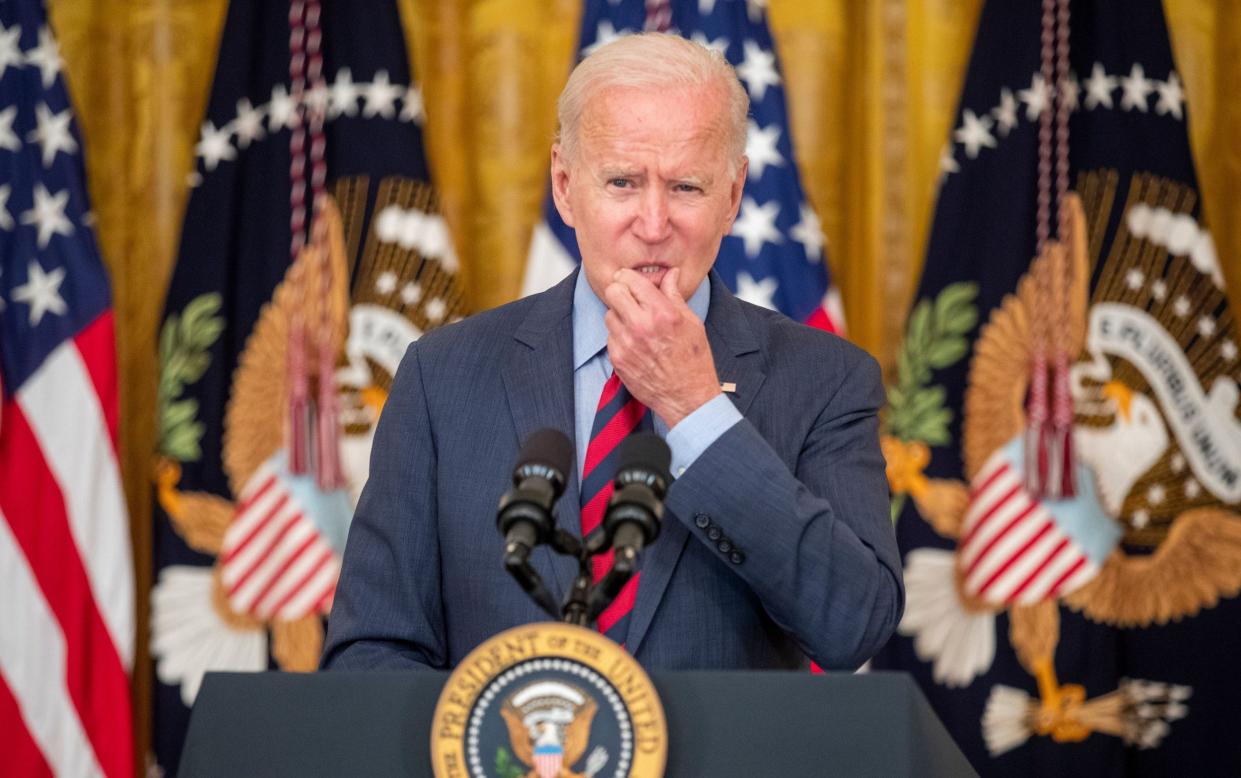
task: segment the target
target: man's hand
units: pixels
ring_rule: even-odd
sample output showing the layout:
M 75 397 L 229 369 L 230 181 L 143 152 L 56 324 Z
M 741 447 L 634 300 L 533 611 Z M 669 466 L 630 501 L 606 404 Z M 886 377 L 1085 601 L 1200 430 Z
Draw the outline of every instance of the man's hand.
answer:
M 636 271 L 625 269 L 618 271 L 605 291 L 605 301 L 609 308 L 604 320 L 609 332 L 608 353 L 614 368 L 631 394 L 665 421 L 670 429 L 691 413 L 721 392 L 704 326 L 689 308 L 678 289 L 680 270 L 675 268 L 666 272 L 659 288 Z

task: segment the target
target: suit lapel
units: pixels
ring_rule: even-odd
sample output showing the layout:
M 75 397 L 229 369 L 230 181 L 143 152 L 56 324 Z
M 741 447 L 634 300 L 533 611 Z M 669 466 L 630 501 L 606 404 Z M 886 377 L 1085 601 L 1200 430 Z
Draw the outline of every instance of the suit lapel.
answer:
M 747 412 L 765 378 L 759 346 L 744 309 L 713 270 L 709 275 L 711 286 L 711 300 L 706 323 L 707 334 L 720 382 L 733 382 L 737 389 L 728 395 L 742 414 Z M 647 633 L 689 537 L 683 518 L 666 512 L 660 535 L 646 552 L 642 565 L 641 579 L 626 641 L 628 651 L 635 655 Z
M 510 356 L 502 373 L 519 445 L 535 430 L 550 427 L 565 432 L 571 441 L 575 439 L 572 350 L 572 298 L 577 273 L 573 272 L 558 285 L 538 296 L 526 318 L 515 332 Z M 576 573 L 576 563 L 556 553 L 546 544 L 534 551 L 538 569 L 552 572 L 548 585 L 557 601 L 563 600 Z M 557 504 L 557 524 L 575 535 L 580 535 L 580 500 L 575 456 L 564 494 Z

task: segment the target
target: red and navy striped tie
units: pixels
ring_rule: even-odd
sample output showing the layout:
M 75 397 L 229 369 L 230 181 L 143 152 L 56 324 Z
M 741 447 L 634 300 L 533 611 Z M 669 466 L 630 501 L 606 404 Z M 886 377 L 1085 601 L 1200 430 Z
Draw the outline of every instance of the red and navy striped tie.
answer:
M 616 470 L 619 445 L 626 436 L 643 426 L 649 426 L 649 410 L 631 395 L 621 382 L 619 377 L 614 371 L 605 384 L 598 405 L 582 471 L 581 494 L 582 499 L 581 526 L 583 538 L 600 525 L 614 488 L 613 481 Z M 603 611 L 597 622 L 598 630 L 622 645 L 628 633 L 629 617 L 635 602 L 640 575 L 640 570 L 630 579 L 610 606 Z M 594 582 L 600 581 L 612 567 L 614 553 L 610 550 L 592 559 Z

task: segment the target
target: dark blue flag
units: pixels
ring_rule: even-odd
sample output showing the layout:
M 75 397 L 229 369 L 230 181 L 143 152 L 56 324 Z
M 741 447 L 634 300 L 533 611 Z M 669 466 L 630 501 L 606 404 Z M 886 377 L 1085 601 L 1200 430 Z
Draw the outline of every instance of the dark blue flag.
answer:
M 783 80 L 762 4 L 753 0 L 680 0 L 664 3 L 648 3 L 643 0 L 586 0 L 578 55 L 623 36 L 650 29 L 673 32 L 720 52 L 735 68 L 751 99 L 746 151 L 750 163 L 741 206 L 731 232 L 722 242 L 714 268 L 737 296 L 817 327 L 838 332 L 844 329 L 844 316 L 838 291 L 832 286 L 826 262 L 825 241 L 817 214 L 804 198 L 790 135 Z M 563 223 L 549 193 L 545 199 L 542 221 L 535 228 L 522 293 L 529 294 L 552 286 L 581 261 L 574 230 Z
M 168 295 L 160 340 L 160 456 L 151 642 L 157 676 L 154 709 L 156 758 L 164 769 L 176 769 L 188 714 L 205 670 L 314 669 L 354 502 L 366 478 L 373 428 L 406 345 L 422 333 L 461 314 L 456 260 L 423 157 L 422 100 L 411 76 L 396 4 L 379 0 L 293 3 L 231 3 L 209 104 L 202 126 L 178 261 Z
M 984 775 L 1241 775 L 1241 742 L 1235 737 L 1241 684 L 1232 662 L 1241 646 L 1241 436 L 1237 334 L 1199 197 L 1186 131 L 1187 111 L 1159 1 L 1045 3 L 990 2 L 983 12 L 951 140 L 941 159 L 942 176 L 927 260 L 890 391 L 884 439 L 908 594 L 906 617 L 876 665 L 911 670 L 975 767 Z

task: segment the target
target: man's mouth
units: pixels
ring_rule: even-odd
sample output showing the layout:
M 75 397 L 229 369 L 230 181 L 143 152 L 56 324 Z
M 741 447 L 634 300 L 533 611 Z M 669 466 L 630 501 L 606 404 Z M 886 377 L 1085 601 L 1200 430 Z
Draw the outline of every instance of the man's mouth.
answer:
M 654 264 L 650 265 L 642 265 L 637 267 L 636 270 L 642 274 L 647 275 L 655 275 L 662 271 L 667 269 L 666 266 Z

